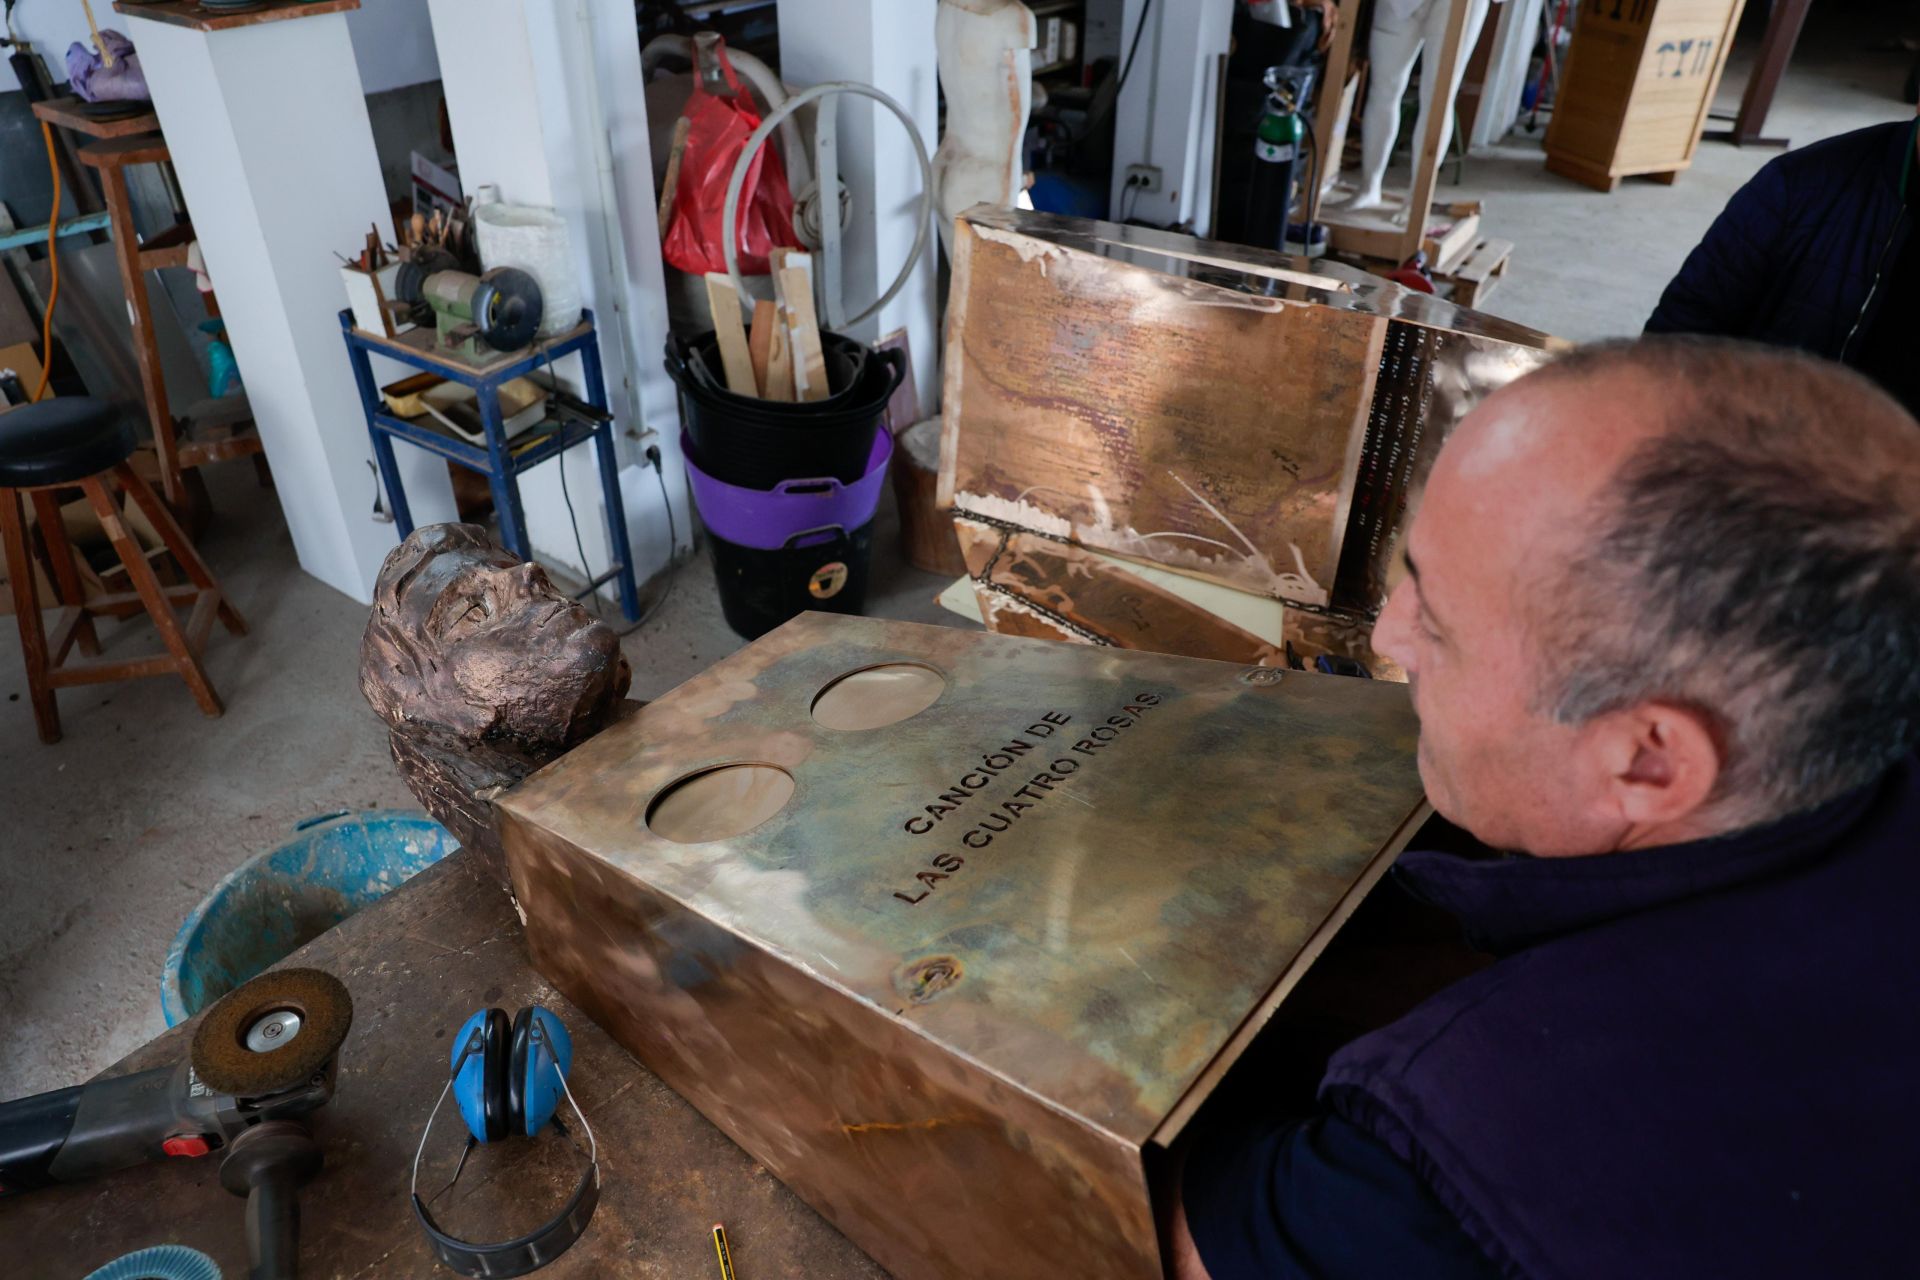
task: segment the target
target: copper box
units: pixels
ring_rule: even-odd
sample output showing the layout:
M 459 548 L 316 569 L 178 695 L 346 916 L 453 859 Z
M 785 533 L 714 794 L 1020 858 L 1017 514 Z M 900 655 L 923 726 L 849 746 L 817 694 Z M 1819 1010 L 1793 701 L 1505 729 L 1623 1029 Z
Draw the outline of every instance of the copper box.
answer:
M 1159 1278 L 1162 1271 L 1148 1166 L 1217 1085 L 1426 813 L 1415 763 L 1416 723 L 1403 685 L 875 620 L 808 614 L 762 638 L 541 771 L 500 801 L 504 840 L 536 967 L 638 1057 L 889 1270 L 902 1277 Z M 657 834 L 681 780 L 748 762 L 793 785 L 784 807 L 740 835 L 685 844 Z M 827 728 L 867 681 L 884 687 L 854 710 L 879 704 L 896 674 L 938 694 L 922 711 L 878 729 Z M 824 690 L 854 671 L 862 676 L 816 706 Z

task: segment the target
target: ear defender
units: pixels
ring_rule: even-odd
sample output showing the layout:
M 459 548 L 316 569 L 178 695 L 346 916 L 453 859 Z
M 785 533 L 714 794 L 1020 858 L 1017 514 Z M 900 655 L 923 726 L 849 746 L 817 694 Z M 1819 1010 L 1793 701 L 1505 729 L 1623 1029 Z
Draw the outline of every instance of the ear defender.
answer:
M 532 1006 L 520 1009 L 512 1019 L 498 1007 L 474 1012 L 460 1028 L 449 1053 L 450 1077 L 423 1130 L 414 1161 L 410 1197 L 417 1218 L 438 1260 L 465 1276 L 502 1278 L 526 1274 L 563 1253 L 585 1230 L 599 1201 L 599 1170 L 592 1130 L 567 1089 L 566 1078 L 572 1063 L 571 1037 L 558 1017 L 544 1008 Z M 419 1166 L 433 1121 L 450 1091 L 471 1137 L 452 1178 L 433 1199 L 453 1188 L 474 1146 L 519 1136 L 532 1137 L 552 1123 L 577 1148 L 571 1133 L 554 1119 L 562 1098 L 570 1104 L 588 1141 L 582 1177 L 560 1214 L 524 1237 L 492 1244 L 470 1242 L 448 1234 L 435 1221 L 418 1191 Z
M 565 1093 L 563 1081 L 571 1066 L 572 1048 L 569 1034 L 556 1016 L 544 1008 L 535 1006 L 521 1009 L 513 1021 L 509 1059 L 508 1111 L 513 1133 L 536 1136 L 552 1119 Z
M 475 1012 L 461 1028 L 450 1051 L 451 1089 L 463 1120 L 475 1140 L 484 1143 L 502 1140 L 512 1132 L 509 1113 L 509 1019 L 502 1009 L 495 1008 Z

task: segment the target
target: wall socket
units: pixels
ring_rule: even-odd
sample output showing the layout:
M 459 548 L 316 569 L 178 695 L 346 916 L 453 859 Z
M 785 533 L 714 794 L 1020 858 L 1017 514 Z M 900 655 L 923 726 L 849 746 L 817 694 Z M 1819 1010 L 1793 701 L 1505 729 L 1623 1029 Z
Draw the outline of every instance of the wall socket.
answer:
M 1135 189 L 1148 193 L 1158 193 L 1162 188 L 1162 170 L 1158 165 L 1134 164 L 1127 167 L 1125 174 L 1127 184 Z

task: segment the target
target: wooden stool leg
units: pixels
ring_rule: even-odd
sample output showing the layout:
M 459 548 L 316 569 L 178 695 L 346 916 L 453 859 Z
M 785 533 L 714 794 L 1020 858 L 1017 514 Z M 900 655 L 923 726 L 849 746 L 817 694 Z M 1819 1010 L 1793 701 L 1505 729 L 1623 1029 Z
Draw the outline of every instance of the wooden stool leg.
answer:
M 26 539 L 23 514 L 17 490 L 0 488 L 0 538 L 3 542 L 12 597 L 23 647 L 30 699 L 41 741 L 50 744 L 60 741 L 61 734 L 55 696 L 47 680 L 47 647 Z
M 53 575 L 63 605 L 80 609 L 82 614 L 75 633 L 77 643 L 82 655 L 99 655 L 100 647 L 91 617 L 87 613 L 85 592 L 77 571 L 71 546 L 66 537 L 58 503 L 52 490 L 32 490 L 32 501 L 42 537 L 53 565 Z
M 150 308 L 145 275 L 139 259 L 140 249 L 123 165 L 112 164 L 97 166 L 112 225 L 112 238 L 128 304 L 133 347 L 160 467 L 163 486 L 170 501 L 186 503 L 174 421 L 171 416 Z
M 228 600 L 224 592 L 171 512 L 147 484 L 127 463 L 120 463 L 113 472 L 122 487 L 147 516 L 169 550 L 195 586 L 220 593 L 219 616 L 230 633 L 237 635 L 246 634 L 246 622 Z
M 192 652 L 184 633 L 146 557 L 125 524 L 124 518 L 101 476 L 95 474 L 81 484 L 173 660 L 174 666 L 193 694 L 202 711 L 212 718 L 222 714 L 223 708 L 196 655 Z M 139 489 L 152 495 L 142 482 Z

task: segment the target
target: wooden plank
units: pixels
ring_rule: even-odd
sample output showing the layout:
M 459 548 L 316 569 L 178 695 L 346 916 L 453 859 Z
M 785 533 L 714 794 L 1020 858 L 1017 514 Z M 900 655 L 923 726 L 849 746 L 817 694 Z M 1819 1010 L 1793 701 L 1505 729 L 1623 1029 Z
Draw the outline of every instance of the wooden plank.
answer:
M 80 159 L 90 167 L 103 169 L 135 164 L 161 163 L 170 159 L 170 153 L 164 137 L 157 133 L 121 135 L 88 143 L 80 148 Z
M 1422 244 L 1431 271 L 1446 271 L 1455 266 L 1478 241 L 1481 221 L 1481 207 L 1478 202 L 1459 202 L 1453 205 L 1433 204 L 1427 232 Z
M 1470 3 L 1453 3 L 1436 61 L 1422 55 L 1422 75 L 1428 74 L 1427 68 L 1434 68 L 1437 84 L 1425 135 L 1419 142 L 1407 204 L 1408 214 L 1406 232 L 1397 257 L 1403 260 L 1412 256 L 1424 235 L 1424 216 L 1430 205 L 1444 156 L 1439 155 L 1444 127 L 1453 113 L 1439 108 L 1451 103 L 1458 88 L 1464 60 L 1461 55 Z
M 691 122 L 683 115 L 675 124 L 668 162 L 662 183 L 657 212 L 658 225 L 662 236 L 667 234 L 675 202 L 679 175 Z
M 718 344 L 728 388 L 737 394 L 755 396 L 760 394 L 755 378 L 742 317 L 740 296 L 729 276 L 721 273 L 707 273 L 704 278 Z
M 208 8 L 193 0 L 115 0 L 114 9 L 120 13 L 205 32 L 213 32 L 303 17 L 349 12 L 360 9 L 360 0 L 266 0 L 258 7 L 235 12 L 226 12 Z
M 769 398 L 769 357 L 775 329 L 780 325 L 778 304 L 770 300 L 756 300 L 748 343 L 753 372 L 759 395 L 763 398 Z
M 773 256 L 776 295 L 788 318 L 795 396 L 799 401 L 814 401 L 826 398 L 829 392 L 818 323 L 815 311 L 811 255 L 792 250 L 776 249 Z
M 775 304 L 775 317 L 768 340 L 767 380 L 764 398 L 781 402 L 791 402 L 795 400 L 792 355 L 789 336 L 789 325 L 784 309 Z
M 1321 169 L 1319 190 L 1311 193 L 1307 216 L 1309 221 L 1321 220 L 1319 204 L 1325 193 L 1332 188 L 1340 167 L 1340 158 L 1361 75 L 1349 71 L 1356 23 L 1350 19 L 1338 24 L 1327 54 L 1316 96 L 1314 143 Z M 1331 92 L 1335 105 L 1330 109 L 1329 86 L 1338 86 Z
M 1383 316 L 1251 295 L 1134 265 L 1039 237 L 962 222 L 957 232 L 944 409 L 946 425 L 940 501 L 973 513 L 1273 598 L 1324 604 L 1335 577 L 1387 322 Z
M 74 96 L 65 96 L 32 103 L 32 111 L 36 117 L 55 126 L 97 139 L 107 139 L 159 132 L 160 125 L 156 115 L 151 109 L 126 117 L 107 120 L 98 119 L 86 113 L 84 101 Z

